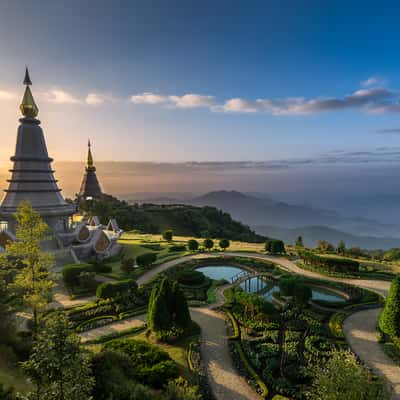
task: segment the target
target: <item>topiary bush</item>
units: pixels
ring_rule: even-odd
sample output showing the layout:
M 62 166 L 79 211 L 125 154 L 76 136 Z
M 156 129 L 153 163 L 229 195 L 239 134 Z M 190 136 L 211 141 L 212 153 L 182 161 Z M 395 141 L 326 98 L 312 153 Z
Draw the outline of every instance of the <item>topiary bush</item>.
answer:
M 175 277 L 178 282 L 184 285 L 193 286 L 198 286 L 204 283 L 205 279 L 205 275 L 202 272 L 194 270 L 182 270 Z
M 197 251 L 199 249 L 199 245 L 198 241 L 194 239 L 190 239 L 187 243 L 188 250 L 191 251 Z
M 400 337 L 400 275 L 397 275 L 392 282 L 388 296 L 387 296 L 384 308 L 379 320 L 379 326 L 382 331 L 386 334 L 392 337 Z
M 97 298 L 102 299 L 116 299 L 116 298 L 136 293 L 138 289 L 137 282 L 133 279 L 124 280 L 112 282 L 105 282 L 101 284 L 97 287 L 96 294 Z
M 80 282 L 79 283 L 79 278 L 82 273 L 89 272 L 93 272 L 93 266 L 90 264 L 68 264 L 63 267 L 62 272 L 63 280 L 67 287 L 71 288 L 75 286 L 79 286 Z
M 141 267 L 146 268 L 151 266 L 157 259 L 157 255 L 158 254 L 149 252 L 140 255 L 136 258 L 136 262 L 140 268 Z
M 309 251 L 299 251 L 298 253 L 305 263 L 317 268 L 321 268 L 330 270 L 334 272 L 349 273 L 358 272 L 360 266 L 359 262 L 354 260 L 343 258 L 329 257 L 317 255 Z
M 164 340 L 167 337 L 166 332 L 170 332 L 172 336 L 178 336 L 188 329 L 192 323 L 186 299 L 182 291 L 180 290 L 178 282 L 171 283 L 167 278 L 163 278 L 162 280 L 155 284 L 152 290 L 148 306 L 148 325 L 150 330 L 160 337 L 161 335 Z

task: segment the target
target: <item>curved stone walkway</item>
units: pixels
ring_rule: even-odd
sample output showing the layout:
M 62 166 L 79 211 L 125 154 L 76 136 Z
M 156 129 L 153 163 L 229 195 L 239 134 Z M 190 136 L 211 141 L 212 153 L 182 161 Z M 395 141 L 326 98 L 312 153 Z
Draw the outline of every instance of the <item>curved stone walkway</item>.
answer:
M 346 338 L 351 348 L 366 365 L 376 374 L 385 378 L 393 390 L 392 399 L 400 400 L 400 368 L 394 364 L 392 360 L 383 352 L 381 345 L 377 342 L 376 331 L 376 322 L 379 316 L 381 308 L 364 310 L 353 314 L 344 320 L 343 328 Z
M 201 341 L 201 349 L 212 390 L 218 400 L 258 400 L 262 397 L 257 395 L 235 369 L 229 352 L 225 322 L 223 315 L 215 311 L 210 307 L 191 309 L 193 319 L 202 326 Z M 399 384 L 400 370 L 392 361 L 386 357 L 377 340 L 375 332 L 377 317 L 380 309 L 375 309 L 358 312 L 350 316 L 345 322 L 344 328 L 346 337 L 353 350 L 367 366 L 371 366 L 375 372 L 383 376 L 395 389 L 392 399 L 399 399 L 397 390 L 400 390 Z M 139 285 L 144 284 L 161 272 L 191 259 L 204 259 L 217 256 L 249 257 L 273 262 L 291 272 L 305 276 L 337 282 L 342 282 L 375 291 L 385 296 L 388 292 L 391 282 L 330 277 L 302 269 L 286 258 L 253 253 L 214 252 L 191 255 L 163 263 L 142 275 L 137 281 Z M 130 323 L 134 324 L 139 323 L 136 316 Z M 134 327 L 127 323 L 122 329 Z M 104 331 L 101 335 L 111 333 L 99 327 Z M 217 299 L 221 300 L 220 290 Z

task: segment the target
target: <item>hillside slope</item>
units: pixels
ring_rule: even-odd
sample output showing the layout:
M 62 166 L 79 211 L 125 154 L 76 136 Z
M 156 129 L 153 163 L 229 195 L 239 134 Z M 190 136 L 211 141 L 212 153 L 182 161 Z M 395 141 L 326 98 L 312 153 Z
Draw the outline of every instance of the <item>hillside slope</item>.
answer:
M 197 207 L 189 205 L 156 205 L 152 204 L 130 205 L 126 201 L 121 201 L 111 196 L 104 196 L 102 200 L 97 200 L 81 203 L 80 208 L 92 215 L 96 215 L 100 217 L 102 223 L 106 223 L 110 217 L 116 218 L 121 228 L 127 231 L 136 230 L 146 233 L 161 233 L 169 228 L 177 235 L 203 237 L 226 238 L 233 240 L 252 242 L 264 242 L 266 238 L 255 233 L 247 226 L 237 221 L 233 220 L 229 214 L 213 207 Z
M 324 226 L 307 226 L 295 228 L 286 228 L 274 226 L 254 226 L 254 228 L 258 233 L 277 238 L 293 244 L 298 236 L 302 236 L 304 244 L 308 247 L 316 247 L 318 240 L 325 240 L 335 245 L 341 240 L 343 240 L 347 247 L 359 247 L 369 249 L 381 249 L 386 250 L 392 248 L 396 248 L 400 246 L 400 239 L 396 238 L 386 237 L 383 238 L 370 236 L 358 236 Z

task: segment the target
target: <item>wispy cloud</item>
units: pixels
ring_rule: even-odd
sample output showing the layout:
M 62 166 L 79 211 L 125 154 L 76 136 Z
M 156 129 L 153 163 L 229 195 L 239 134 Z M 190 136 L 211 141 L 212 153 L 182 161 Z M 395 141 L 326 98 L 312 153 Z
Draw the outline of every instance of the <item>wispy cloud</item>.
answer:
M 48 91 L 43 93 L 43 96 L 45 100 L 51 103 L 58 104 L 79 104 L 83 102 L 80 99 L 69 92 L 65 90 L 61 89 L 52 89 Z
M 101 105 L 105 103 L 115 102 L 116 100 L 112 95 L 99 93 L 90 93 L 86 96 L 85 101 L 85 103 L 92 106 L 97 106 Z
M 400 134 L 400 128 L 385 128 L 383 129 L 379 129 L 376 131 L 377 133 L 386 134 Z
M 144 93 L 132 95 L 130 98 L 130 102 L 137 104 L 148 104 L 153 105 L 160 104 L 164 104 L 170 107 L 185 108 L 211 107 L 214 103 L 214 96 L 208 96 L 196 94 L 191 93 L 180 96 L 174 95 L 169 96 L 165 95 L 162 95 L 150 92 L 144 92 Z
M 183 108 L 211 107 L 214 103 L 214 96 L 207 96 L 196 94 L 186 94 L 182 96 L 169 96 L 169 101 L 171 101 L 176 107 Z
M 365 87 L 343 97 L 320 97 L 312 98 L 298 97 L 276 98 L 260 98 L 253 100 L 239 97 L 228 99 L 222 102 L 217 102 L 215 96 L 194 94 L 186 94 L 181 96 L 157 94 L 152 92 L 146 92 L 139 94 L 131 95 L 130 100 L 133 104 L 163 105 L 167 107 L 186 108 L 192 108 L 205 107 L 214 112 L 241 113 L 268 113 L 275 116 L 305 115 L 325 112 L 358 109 L 370 113 L 377 113 L 400 112 L 400 100 L 399 96 L 395 91 L 382 87 Z
M 382 86 L 386 85 L 387 81 L 386 78 L 382 77 L 383 76 L 374 75 L 365 80 L 361 82 L 361 86 L 365 87 L 378 86 Z
M 166 102 L 168 100 L 168 96 L 165 96 L 157 94 L 150 92 L 145 92 L 141 94 L 132 95 L 130 98 L 130 101 L 135 104 L 158 104 Z

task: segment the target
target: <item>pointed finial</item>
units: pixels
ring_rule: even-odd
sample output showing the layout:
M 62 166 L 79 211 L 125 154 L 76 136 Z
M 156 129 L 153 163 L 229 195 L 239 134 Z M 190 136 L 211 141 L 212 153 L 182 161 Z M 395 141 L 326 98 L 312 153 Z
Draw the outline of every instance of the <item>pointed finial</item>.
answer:
M 89 139 L 88 141 L 88 151 L 87 162 L 87 166 L 88 168 L 92 168 L 94 164 L 93 159 L 92 153 L 91 150 L 91 144 Z
M 26 67 L 25 77 L 23 82 L 26 86 L 25 91 L 20 107 L 21 113 L 22 113 L 24 117 L 31 118 L 35 118 L 38 114 L 39 110 L 36 104 L 31 91 L 29 87 L 32 83 L 29 74 L 28 68 Z
M 26 67 L 25 76 L 23 83 L 23 84 L 29 86 L 27 85 L 32 85 L 31 79 L 30 79 L 28 67 Z

